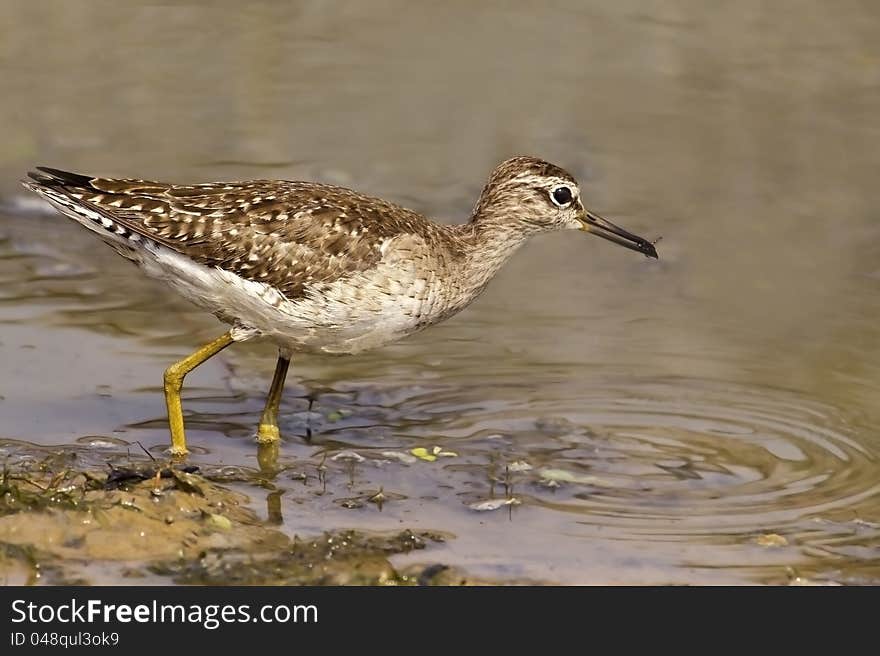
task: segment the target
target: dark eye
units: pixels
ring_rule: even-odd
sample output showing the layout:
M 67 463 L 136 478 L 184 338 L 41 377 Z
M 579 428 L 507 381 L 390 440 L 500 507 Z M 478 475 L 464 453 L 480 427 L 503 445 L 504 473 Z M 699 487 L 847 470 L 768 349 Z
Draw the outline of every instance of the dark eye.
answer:
M 568 204 L 572 201 L 573 195 L 571 189 L 565 186 L 561 186 L 554 189 L 551 194 L 554 203 L 560 206 L 564 206 Z

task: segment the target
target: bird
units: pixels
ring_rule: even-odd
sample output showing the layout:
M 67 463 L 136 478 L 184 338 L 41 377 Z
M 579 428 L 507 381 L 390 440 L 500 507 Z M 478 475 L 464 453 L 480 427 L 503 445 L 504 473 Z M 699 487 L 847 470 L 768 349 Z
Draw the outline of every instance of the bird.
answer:
M 229 326 L 227 332 L 164 370 L 163 384 L 173 457 L 188 454 L 181 399 L 184 376 L 233 343 L 262 338 L 278 348 L 276 367 L 255 437 L 259 444 L 279 442 L 278 413 L 286 378 L 293 353 L 354 354 L 389 344 L 452 317 L 478 298 L 503 264 L 533 236 L 559 230 L 582 230 L 652 258 L 658 258 L 655 243 L 626 230 L 585 208 L 577 181 L 567 170 L 536 157 L 518 156 L 503 161 L 490 174 L 466 223 L 439 223 L 401 205 L 339 186 L 308 181 L 264 180 L 176 184 L 137 179 L 97 177 L 39 166 L 20 182 L 138 266 L 144 274 L 159 281 Z

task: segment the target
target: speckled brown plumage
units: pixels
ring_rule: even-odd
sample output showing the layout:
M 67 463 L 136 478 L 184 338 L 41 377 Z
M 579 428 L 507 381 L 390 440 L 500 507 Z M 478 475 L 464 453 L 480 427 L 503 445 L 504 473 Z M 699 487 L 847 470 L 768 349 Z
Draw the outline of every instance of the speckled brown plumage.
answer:
M 477 297 L 501 265 L 529 236 L 554 229 L 587 228 L 591 215 L 584 210 L 574 178 L 563 169 L 537 158 L 519 157 L 505 161 L 494 170 L 476 203 L 469 223 L 453 225 L 438 224 L 404 207 L 341 187 L 310 182 L 262 180 L 179 185 L 141 180 L 92 177 L 41 167 L 25 184 L 70 216 L 100 234 L 119 251 L 225 321 L 239 327 L 241 336 L 268 336 L 292 349 L 350 352 L 381 345 L 449 317 Z M 162 255 L 164 247 L 188 261 L 226 276 L 207 285 L 202 274 Z M 625 237 L 608 237 L 656 258 L 656 253 L 646 241 L 620 230 Z M 255 306 L 238 292 L 260 298 Z M 287 335 L 301 330 L 309 335 Z
M 82 205 L 103 213 L 131 231 L 147 237 L 205 265 L 224 268 L 248 280 L 272 284 L 290 299 L 300 297 L 307 285 L 330 282 L 374 266 L 382 256 L 379 247 L 384 240 L 398 235 L 431 232 L 427 221 L 416 213 L 381 199 L 368 197 L 345 188 L 308 182 L 262 180 L 194 185 L 175 185 L 131 179 L 71 178 L 60 172 L 53 172 L 56 188 Z

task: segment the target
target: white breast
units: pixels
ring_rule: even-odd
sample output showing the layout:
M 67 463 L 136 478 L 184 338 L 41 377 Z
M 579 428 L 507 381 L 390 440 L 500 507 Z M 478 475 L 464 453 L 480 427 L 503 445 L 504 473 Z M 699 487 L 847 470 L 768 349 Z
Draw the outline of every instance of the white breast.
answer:
M 381 346 L 406 336 L 448 315 L 450 306 L 445 302 L 449 289 L 441 290 L 437 274 L 419 265 L 418 259 L 385 258 L 377 267 L 336 282 L 307 288 L 304 297 L 292 301 L 271 285 L 247 280 L 230 271 L 202 265 L 161 245 L 150 244 L 139 263 L 148 275 L 163 280 L 187 299 L 237 327 L 233 334 L 237 340 L 264 337 L 291 351 L 308 351 L 330 353 L 353 353 Z

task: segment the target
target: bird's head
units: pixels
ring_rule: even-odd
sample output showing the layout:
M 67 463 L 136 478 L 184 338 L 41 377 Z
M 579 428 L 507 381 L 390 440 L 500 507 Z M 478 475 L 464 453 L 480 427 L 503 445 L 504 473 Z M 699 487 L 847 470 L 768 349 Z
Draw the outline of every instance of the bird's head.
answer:
M 585 208 L 577 181 L 563 169 L 535 157 L 516 157 L 502 162 L 492 173 L 480 196 L 473 213 L 475 223 L 509 228 L 530 234 L 564 229 L 575 229 L 588 232 L 653 258 L 658 257 L 654 244 L 615 225 Z

